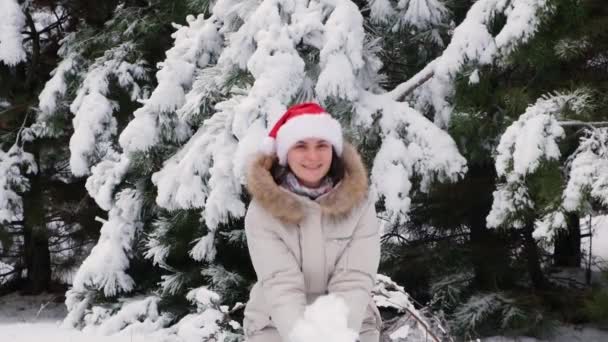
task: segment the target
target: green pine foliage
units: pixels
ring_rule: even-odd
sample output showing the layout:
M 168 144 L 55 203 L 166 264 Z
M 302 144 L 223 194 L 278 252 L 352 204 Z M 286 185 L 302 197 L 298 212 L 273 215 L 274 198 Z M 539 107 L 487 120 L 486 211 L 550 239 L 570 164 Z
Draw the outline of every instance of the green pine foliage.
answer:
M 608 327 L 608 290 L 605 286 L 603 287 L 597 287 L 593 289 L 590 296 L 585 300 L 584 305 L 584 311 L 592 321 L 604 328 Z M 608 278 L 608 271 L 603 273 L 604 281 Z
M 556 92 L 576 90 L 589 95 L 589 106 L 582 110 L 573 110 L 567 106 L 561 114 L 560 120 L 603 121 L 607 120 L 605 96 L 599 95 L 606 92 L 605 75 L 592 60 L 606 50 L 607 36 L 598 27 L 605 27 L 608 11 L 596 1 L 552 0 L 554 8 L 551 15 L 546 17 L 539 31 L 532 40 L 512 53 L 504 65 L 494 65 L 479 69 L 479 81 L 473 84 L 469 81 L 472 70 L 464 71 L 458 81 L 454 99 L 455 113 L 450 124 L 450 131 L 463 155 L 468 159 L 470 171 L 462 183 L 467 184 L 466 193 L 473 193 L 473 187 L 494 182 L 496 175 L 486 166 L 491 163 L 502 132 L 539 98 Z M 473 281 L 465 292 L 452 290 L 446 284 L 442 289 L 436 288 L 437 304 L 449 314 L 458 314 L 469 298 L 474 298 L 477 288 L 490 286 L 493 291 L 507 290 L 512 298 L 525 298 L 529 287 L 528 255 L 522 252 L 525 241 L 517 230 L 504 229 L 491 231 L 483 229 L 471 233 L 472 239 L 462 244 L 462 248 L 477 257 L 486 250 L 483 262 L 492 265 L 489 270 L 491 281 L 485 284 Z M 527 318 L 505 325 L 489 319 L 476 327 L 466 326 L 467 320 L 452 320 L 456 329 L 465 334 L 482 335 L 499 328 L 507 332 L 537 334 L 529 319 L 539 313 L 548 318 L 572 321 L 581 320 L 582 313 L 568 314 L 574 306 L 583 306 L 581 299 L 576 293 L 550 282 L 546 291 L 536 291 L 522 311 Z M 566 136 L 560 141 L 561 160 L 545 161 L 538 170 L 524 180 L 535 206 L 531 210 L 520 214 L 524 221 L 532 222 L 555 210 L 559 210 L 567 176 L 564 165 L 584 132 L 581 126 L 565 127 Z M 459 216 L 457 200 L 438 208 L 451 228 L 445 228 L 452 232 L 465 221 Z M 551 241 L 538 244 L 540 255 L 538 261 L 545 273 L 551 268 Z M 479 244 L 499 243 L 502 250 L 496 254 Z M 483 204 L 470 210 L 480 214 L 479 221 L 490 208 Z M 552 295 L 554 290 L 571 299 L 558 301 Z M 462 268 L 449 271 L 457 280 Z M 481 280 L 479 264 L 475 269 L 475 280 Z M 474 196 L 469 196 L 470 208 L 475 204 Z M 446 197 L 448 192 L 441 192 L 439 197 Z M 499 262 L 507 256 L 508 263 Z M 439 268 L 437 274 L 446 274 Z M 596 298 L 600 304 L 601 293 Z M 479 234 L 484 238 L 473 238 Z
M 504 61 L 479 67 L 471 60 L 456 76 L 454 93 L 448 100 L 455 110 L 447 128 L 467 162 L 469 171 L 460 181 L 452 184 L 432 183 L 428 192 L 413 190 L 409 221 L 384 224 L 381 272 L 392 276 L 422 306 L 428 306 L 450 321 L 451 330 L 462 339 L 502 333 L 541 336 L 558 321 L 606 323 L 608 299 L 605 289 L 597 289 L 586 295 L 552 279 L 555 238 L 550 236 L 535 240 L 531 237 L 538 222 L 549 215 L 563 212 L 562 197 L 568 178 L 568 164 L 588 126 L 584 124 L 564 125 L 565 135 L 558 143 L 562 158 L 542 161 L 539 167 L 517 184 L 526 187 L 533 206 L 516 212 L 498 229 L 489 228 L 486 219 L 492 207 L 493 193 L 504 181 L 494 167 L 497 148 L 505 130 L 539 99 L 547 99 L 571 92 L 585 99 L 583 109 L 565 105 L 557 121 L 608 122 L 608 29 L 608 10 L 603 0 L 549 0 L 551 7 L 533 38 L 513 51 Z M 213 0 L 129 0 L 87 5 L 72 1 L 64 1 L 72 29 L 53 33 L 56 45 L 45 47 L 38 81 L 33 85 L 3 80 L 26 78 L 27 68 L 10 69 L 0 63 L 0 99 L 10 99 L 11 106 L 0 110 L 0 144 L 5 151 L 15 142 L 21 125 L 45 124 L 44 136 L 38 136 L 37 146 L 26 144 L 24 148 L 35 153 L 42 171 L 38 176 L 46 190 L 42 195 L 46 211 L 73 225 L 61 229 L 49 239 L 51 245 L 65 235 L 77 241 L 75 256 L 55 257 L 54 272 L 64 274 L 77 266 L 99 236 L 99 225 L 93 218 L 108 216 L 85 195 L 84 178 L 75 178 L 69 171 L 69 138 L 74 133 L 69 105 L 74 101 L 90 67 L 97 61 L 112 59 L 112 51 L 128 43 L 129 49 L 123 60 L 144 67 L 145 75 L 135 81 L 145 99 L 157 85 L 154 73 L 173 43 L 172 34 L 190 13 L 209 16 Z M 156 205 L 157 189 L 150 179 L 181 146 L 171 134 L 161 134 L 162 142 L 146 150 L 129 154 L 130 166 L 114 193 L 135 188 L 143 197 L 142 226 L 135 235 L 128 273 L 137 284 L 131 293 L 107 297 L 99 290 L 92 291 L 89 306 L 105 307 L 112 313 L 120 312 L 123 299 L 141 295 L 159 296 L 158 308 L 175 323 L 195 310 L 189 292 L 203 285 L 220 294 L 225 305 L 245 302 L 255 277 L 247 251 L 242 219 L 231 219 L 218 227 L 214 240 L 218 252 L 214 260 L 195 260 L 190 252 L 198 239 L 209 233 L 200 210 L 165 210 Z M 444 1 L 447 10 L 441 22 L 424 28 L 401 24 L 398 17 L 383 21 L 370 20 L 370 1 L 356 1 L 366 20 L 366 52 L 381 57 L 381 86 L 388 90 L 406 81 L 439 56 L 475 1 Z M 194 86 L 204 95 L 194 105 L 179 112 L 194 132 L 217 111 L 215 105 L 252 86 L 255 80 L 251 73 L 236 67 L 223 75 L 222 82 L 216 81 L 219 70 L 212 65 L 196 71 Z M 353 122 L 353 107 L 346 99 L 329 98 L 323 105 L 349 128 L 344 134 L 360 149 L 366 165 L 371 166 L 383 140 L 379 112 L 370 128 L 347 125 Z M 52 115 L 41 116 L 37 110 L 37 96 L 48 79 L 48 73 L 70 55 L 76 63 L 65 76 L 67 89 Z M 128 124 L 141 103 L 131 96 L 132 89 L 124 86 L 112 75 L 107 98 L 114 103 L 118 135 Z M 320 55 L 316 49 L 301 43 L 296 47 L 304 59 L 306 76 L 318 80 Z M 19 241 L 12 238 L 14 231 L 0 226 L 1 251 L 21 249 Z M 606 212 L 605 204 L 595 202 L 573 213 L 574 220 L 590 213 Z M 293 103 L 312 100 L 312 90 L 302 86 Z M 497 16 L 491 24 L 493 34 L 505 25 L 505 16 Z M 429 108 L 418 108 L 430 119 L 436 114 Z M 237 306 L 228 316 L 241 318 L 242 312 Z M 413 178 L 413 189 L 419 189 L 421 179 Z M 166 122 L 165 129 L 170 133 L 174 122 Z M 382 199 L 377 205 L 378 212 L 385 210 Z M 524 227 L 514 227 L 517 220 L 524 222 Z M 58 178 L 70 180 L 58 185 Z M 102 160 L 101 152 L 92 159 Z M 120 153 L 117 141 L 112 147 Z M 234 27 L 243 24 L 237 18 Z

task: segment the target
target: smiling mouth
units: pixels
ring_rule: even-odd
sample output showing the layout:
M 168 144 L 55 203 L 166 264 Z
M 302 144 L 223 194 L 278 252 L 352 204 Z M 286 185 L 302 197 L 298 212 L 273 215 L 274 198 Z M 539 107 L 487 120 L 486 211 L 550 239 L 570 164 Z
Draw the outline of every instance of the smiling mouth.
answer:
M 317 170 L 321 168 L 321 165 L 312 167 L 302 165 L 303 168 L 307 170 Z

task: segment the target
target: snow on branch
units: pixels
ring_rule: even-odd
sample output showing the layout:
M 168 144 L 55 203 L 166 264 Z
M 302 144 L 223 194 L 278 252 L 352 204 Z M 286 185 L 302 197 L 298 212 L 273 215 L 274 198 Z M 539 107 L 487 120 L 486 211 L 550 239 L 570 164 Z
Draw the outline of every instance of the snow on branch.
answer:
M 233 162 L 231 157 L 235 154 L 237 147 L 237 142 L 230 132 L 235 113 L 231 105 L 239 102 L 234 98 L 217 106 L 224 111 L 217 113 L 207 120 L 204 124 L 183 148 L 175 155 L 165 163 L 164 167 L 152 176 L 152 180 L 158 188 L 157 203 L 162 207 L 169 209 L 205 208 L 202 215 L 207 227 L 210 231 L 207 235 L 201 238 L 191 251 L 193 258 L 197 260 L 212 260 L 215 255 L 214 242 L 215 231 L 219 224 L 225 221 L 230 217 L 241 217 L 245 212 L 245 205 L 241 199 L 241 186 L 239 181 L 233 173 Z
M 568 182 L 563 195 L 563 205 L 566 210 L 571 211 L 576 211 L 585 205 L 590 199 L 594 199 L 600 202 L 603 206 L 608 206 L 608 128 L 598 128 L 596 129 L 588 129 L 585 136 L 582 138 L 578 148 L 573 154 L 569 162 L 569 167 Z
M 499 227 L 507 222 L 511 223 L 514 228 L 522 228 L 525 223 L 522 219 L 519 214 L 528 209 L 532 209 L 534 204 L 530 197 L 527 187 L 523 183 L 517 182 L 511 182 L 497 185 L 497 189 L 493 193 L 493 201 L 491 210 L 486 219 L 488 227 L 493 228 Z
M 108 335 L 115 334 L 119 332 L 127 333 L 131 330 L 144 331 L 155 331 L 161 329 L 169 323 L 170 319 L 167 314 L 160 314 L 158 306 L 161 298 L 154 296 L 142 298 L 137 298 L 131 299 L 123 304 L 120 310 L 101 322 L 98 327 L 95 327 L 96 332 L 102 335 Z M 85 317 L 85 321 L 89 320 L 87 328 L 90 330 L 93 325 L 92 319 L 95 314 Z
M 37 165 L 32 154 L 25 152 L 22 148 L 17 145 L 13 145 L 7 152 L 0 150 L 0 223 L 7 223 L 15 221 L 19 221 L 23 219 L 23 202 L 21 194 L 29 190 L 29 181 L 26 175 L 30 174 L 34 174 L 38 172 Z
M 215 16 L 205 20 L 202 14 L 195 18 L 191 16 L 187 17 L 188 26 L 173 25 L 178 29 L 171 35 L 175 40 L 174 46 L 166 52 L 166 59 L 157 65 L 160 70 L 156 73 L 158 85 L 148 99 L 141 101 L 144 105 L 133 113 L 135 117 L 122 132 L 119 139 L 121 147 L 127 152 L 144 151 L 157 144 L 164 138 L 172 142 L 180 143 L 189 138 L 192 132 L 186 123 L 175 115 L 175 111 L 184 105 L 186 92 L 191 88 L 196 68 L 203 68 L 213 61 L 221 49 L 221 38 Z
M 110 314 L 107 309 L 96 308 L 90 309 L 96 295 L 100 292 L 107 297 L 113 297 L 121 293 L 132 291 L 135 285 L 134 280 L 127 274 L 133 247 L 135 234 L 141 227 L 140 214 L 143 202 L 140 193 L 133 189 L 124 189 L 115 196 L 116 201 L 111 203 L 107 220 L 95 218 L 103 223 L 98 241 L 77 271 L 72 282 L 72 286 L 66 293 L 66 303 L 68 314 L 62 324 L 67 327 L 77 327 L 83 325 L 96 325 Z M 116 330 L 115 325 L 120 325 L 119 330 L 124 327 L 121 322 L 124 315 L 119 313 L 114 317 L 114 323 L 107 323 L 114 328 L 106 327 L 106 331 L 112 332 Z M 136 318 L 142 315 L 137 313 Z
M 226 71 L 237 68 L 246 67 L 255 80 L 250 89 L 232 89 L 231 97 L 215 105 L 216 113 L 209 118 L 181 150 L 164 164 L 163 169 L 153 175 L 153 181 L 158 188 L 157 204 L 168 209 L 204 208 L 203 217 L 208 228 L 212 231 L 229 217 L 243 216 L 245 207 L 240 198 L 241 187 L 247 162 L 256 151 L 256 142 L 264 135 L 264 120 L 266 116 L 277 115 L 285 109 L 285 104 L 298 92 L 304 76 L 304 63 L 298 54 L 291 33 L 301 38 L 311 30 L 321 27 L 307 17 L 293 19 L 291 26 L 286 24 L 280 14 L 279 5 L 273 1 L 263 1 L 235 32 L 227 33 L 228 44 L 219 56 L 217 69 Z M 196 259 L 207 258 L 214 253 L 209 249 L 214 235 L 209 235 L 200 240 L 191 252 Z M 219 1 L 214 8 L 214 17 L 225 23 L 231 22 L 225 17 L 234 15 L 229 6 L 238 6 L 231 1 Z M 292 7 L 288 6 L 282 9 L 289 13 L 303 6 L 299 2 Z M 254 20 L 264 16 L 264 21 Z M 243 62 L 243 55 L 248 58 Z
M 21 62 L 26 60 L 26 54 L 22 42 L 22 36 L 21 32 L 26 23 L 26 18 L 20 5 L 16 0 L 3 0 L 0 4 L 0 61 L 9 66 L 14 66 Z
M 445 181 L 455 181 L 467 171 L 466 160 L 459 152 L 457 146 L 449 134 L 428 120 L 420 113 L 412 108 L 407 103 L 394 101 L 387 94 L 377 95 L 367 92 L 362 92 L 362 99 L 358 102 L 356 119 L 358 124 L 365 124 L 371 122 L 373 115 L 377 113 L 382 113 L 379 123 L 383 137 L 380 148 L 374 159 L 371 175 L 372 185 L 384 199 L 386 209 L 387 219 L 394 222 L 406 222 L 411 200 L 409 196 L 412 186 L 410 179 L 415 175 L 420 176 L 420 187 L 421 191 L 427 191 L 434 180 Z
M 560 208 L 557 210 L 553 210 L 546 214 L 540 219 L 535 222 L 535 228 L 533 232 L 533 237 L 538 239 L 544 237 L 551 237 L 556 229 L 560 229 L 567 228 L 567 224 L 565 215 L 563 210 Z
M 496 153 L 496 168 L 497 174 L 503 181 L 495 192 L 492 208 L 487 218 L 488 227 L 497 227 L 509 221 L 516 227 L 523 227 L 523 222 L 518 218 L 518 214 L 523 210 L 532 208 L 534 204 L 530 199 L 525 182 L 526 177 L 534 173 L 543 162 L 559 159 L 561 155 L 558 146 L 558 142 L 565 134 L 564 130 L 559 124 L 558 120 L 564 112 L 569 111 L 580 113 L 587 109 L 591 106 L 589 97 L 585 88 L 569 92 L 556 92 L 543 96 L 533 105 L 529 106 L 521 116 L 507 128 L 501 137 Z
M 104 160 L 92 167 L 91 174 L 87 179 L 85 186 L 89 194 L 102 209 L 108 211 L 111 209 L 114 204 L 114 191 L 117 185 L 119 185 L 130 166 L 130 159 L 124 154 L 119 155 L 107 155 L 105 160 Z
M 375 94 L 367 89 L 380 89 L 374 82 L 382 65 L 373 52 L 373 44 L 366 42 L 362 17 L 357 7 L 349 0 L 297 2 L 279 6 L 278 2 L 269 0 L 256 4 L 247 3 L 250 15 L 241 17 L 244 23 L 233 32 L 230 17 L 234 15 L 234 1 L 226 0 L 216 2 L 212 17 L 225 25 L 218 28 L 226 38 L 226 46 L 219 54 L 216 65 L 206 75 L 215 79 L 205 81 L 209 84 L 223 84 L 220 74 L 244 67 L 254 78 L 253 84 L 247 89 L 232 87 L 224 96 L 228 98 L 215 105 L 216 112 L 178 152 L 152 178 L 158 189 L 157 204 L 168 209 L 203 208 L 203 218 L 211 230 L 230 216 L 238 216 L 243 213 L 239 187 L 244 180 L 246 167 L 265 131 L 285 109 L 285 105 L 301 93 L 314 93 L 318 99 L 342 99 L 351 103 L 355 126 L 370 128 L 375 114 L 381 114 L 380 124 L 384 142 L 373 166 L 372 179 L 380 195 L 385 197 L 390 218 L 403 221 L 409 208 L 410 179 L 414 174 L 421 175 L 423 190 L 427 190 L 433 180 L 455 180 L 466 171 L 466 160 L 461 156 L 449 135 L 406 104 L 396 101 L 386 94 Z M 301 53 L 295 48 L 301 42 L 319 50 L 318 78 L 307 73 Z M 209 93 L 208 86 L 202 83 L 192 88 L 182 114 L 190 113 L 202 100 L 201 93 Z M 208 255 L 213 235 L 201 238 L 193 251 L 197 258 Z M 389 177 L 395 186 L 388 187 L 384 177 Z
M 394 282 L 391 278 L 378 273 L 375 286 L 372 292 L 373 299 L 377 307 L 396 310 L 400 315 L 398 319 L 384 322 L 383 330 L 389 337 L 393 341 L 451 341 L 447 327 L 441 320 L 430 312 L 428 306 L 417 310 L 414 304 L 414 300 L 405 291 L 403 287 Z
M 443 24 L 447 16 L 448 11 L 442 0 L 400 0 L 394 5 L 390 0 L 368 0 L 372 20 L 379 23 L 394 23 L 392 30 L 408 27 L 413 27 L 417 29 L 429 29 L 437 26 Z
M 220 341 L 232 341 L 235 336 L 243 334 L 240 324 L 230 318 L 229 314 L 231 311 L 228 306 L 221 305 L 221 296 L 205 287 L 199 287 L 190 291 L 186 296 L 189 301 L 196 306 L 196 312 L 187 315 L 182 318 L 174 325 L 160 332 L 160 336 L 166 336 L 163 340 L 191 342 L 196 342 L 203 341 L 207 342 Z
M 75 115 L 73 120 L 74 132 L 70 140 L 70 166 L 74 175 L 81 176 L 89 173 L 91 165 L 95 164 L 101 156 L 115 153 L 113 146 L 113 137 L 117 134 L 116 120 L 112 115 L 114 111 L 118 109 L 118 103 L 107 98 L 111 77 L 115 77 L 119 86 L 131 92 L 131 99 L 135 100 L 141 97 L 141 89 L 136 81 L 145 79 L 144 61 L 140 60 L 133 64 L 127 61 L 130 55 L 134 53 L 134 47 L 132 43 L 124 43 L 117 47 L 107 51 L 90 66 L 82 84 L 79 89 L 76 97 L 70 107 L 70 111 Z
M 41 113 L 45 116 L 53 114 L 57 108 L 57 99 L 64 96 L 67 90 L 66 77 L 72 72 L 76 65 L 75 62 L 75 55 L 69 55 L 61 61 L 57 67 L 51 72 L 52 78 L 45 84 L 44 88 L 39 95 L 39 108 Z
M 430 104 L 435 111 L 435 123 L 445 127 L 449 122 L 452 111 L 452 107 L 447 98 L 453 95 L 454 79 L 463 66 L 467 64 L 488 65 L 496 62 L 500 62 L 519 45 L 528 41 L 536 31 L 540 23 L 540 15 L 551 9 L 547 0 L 515 0 L 511 1 L 497 0 L 478 0 L 469 10 L 464 20 L 455 28 L 451 41 L 442 54 L 409 80 L 398 86 L 390 92 L 391 97 L 397 100 L 402 99 L 417 86 L 421 86 L 412 93 L 416 103 L 415 107 L 420 108 Z M 489 31 L 492 20 L 500 13 L 504 14 L 506 18 L 506 23 L 494 37 Z
M 128 267 L 132 249 L 133 239 L 141 224 L 139 215 L 142 205 L 141 195 L 136 190 L 126 189 L 116 195 L 116 204 L 110 209 L 108 221 L 102 220 L 103 224 L 100 237 L 98 242 L 76 273 L 71 291 L 75 293 L 82 292 L 93 289 L 103 291 L 104 295 L 110 297 L 122 292 L 128 292 L 132 290 L 134 285 L 133 279 L 126 273 Z
M 355 75 L 358 70 L 363 67 L 362 51 L 364 39 L 363 18 L 357 6 L 352 1 L 333 1 L 335 7 L 324 24 L 324 43 L 320 50 L 320 65 L 321 69 L 315 89 L 318 97 L 322 100 L 332 97 L 356 100 L 359 94 L 359 88 Z

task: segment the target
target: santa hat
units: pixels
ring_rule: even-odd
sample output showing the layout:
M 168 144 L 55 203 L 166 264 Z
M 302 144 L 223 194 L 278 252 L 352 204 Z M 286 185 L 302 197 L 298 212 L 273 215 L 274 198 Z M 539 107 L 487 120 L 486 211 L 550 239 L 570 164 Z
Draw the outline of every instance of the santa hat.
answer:
M 342 155 L 343 145 L 342 131 L 340 123 L 324 110 L 322 107 L 315 103 L 302 103 L 291 107 L 282 115 L 272 128 L 262 144 L 261 150 L 267 154 L 276 153 L 280 165 L 286 165 L 288 150 L 299 141 L 304 139 L 311 138 L 323 139 L 331 143 L 338 156 Z

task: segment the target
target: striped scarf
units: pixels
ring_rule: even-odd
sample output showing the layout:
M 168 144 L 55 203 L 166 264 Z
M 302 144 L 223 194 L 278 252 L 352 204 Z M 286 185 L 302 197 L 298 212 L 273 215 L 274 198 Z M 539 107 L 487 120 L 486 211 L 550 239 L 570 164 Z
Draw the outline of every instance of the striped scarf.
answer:
M 328 192 L 333 189 L 334 185 L 330 177 L 324 177 L 319 186 L 315 188 L 310 188 L 303 185 L 298 181 L 296 176 L 292 172 L 288 172 L 281 183 L 281 186 L 288 190 L 297 194 L 305 196 L 313 200 Z

